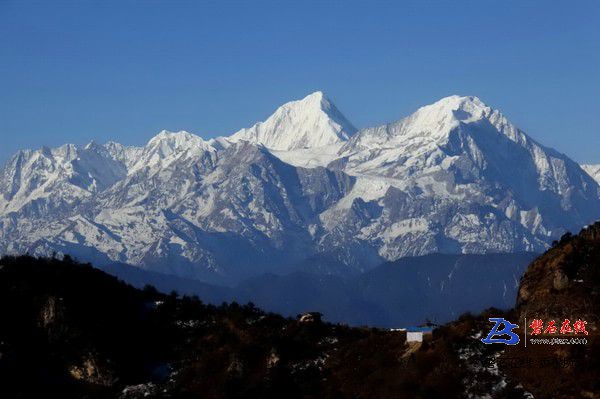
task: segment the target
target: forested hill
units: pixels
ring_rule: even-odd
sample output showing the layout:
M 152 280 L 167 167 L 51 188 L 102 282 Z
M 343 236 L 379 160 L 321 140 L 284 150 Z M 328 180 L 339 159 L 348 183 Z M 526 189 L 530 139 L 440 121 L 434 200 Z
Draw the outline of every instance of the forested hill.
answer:
M 597 325 L 589 323 L 588 345 L 570 348 L 555 346 L 538 347 L 523 353 L 521 345 L 507 350 L 505 345 L 483 345 L 479 339 L 491 329 L 488 316 L 518 320 L 519 313 L 491 309 L 478 316 L 464 315 L 456 321 L 437 328 L 422 344 L 406 343 L 406 333 L 370 328 L 354 328 L 322 322 L 318 314 L 308 314 L 301 318 L 286 318 L 259 310 L 252 305 L 224 304 L 220 306 L 206 305 L 197 298 L 160 293 L 150 287 L 138 290 L 101 271 L 67 258 L 63 260 L 26 257 L 4 257 L 0 262 L 0 398 L 52 397 L 71 398 L 336 398 L 450 398 L 490 396 L 496 398 L 571 397 L 595 397 L 598 393 L 598 354 Z M 505 360 L 525 356 L 555 360 L 578 359 L 562 368 L 514 368 Z M 535 277 L 543 275 L 529 272 L 524 276 L 530 296 L 519 305 L 537 309 Z M 586 296 L 598 294 L 598 280 L 590 280 L 593 286 Z M 595 258 L 588 257 L 587 271 L 599 266 Z M 579 240 L 577 244 L 580 252 L 594 243 Z M 554 252 L 574 242 L 570 239 L 556 245 Z M 573 301 L 580 301 L 581 292 L 573 289 Z M 574 285 L 582 277 L 576 273 L 569 277 Z

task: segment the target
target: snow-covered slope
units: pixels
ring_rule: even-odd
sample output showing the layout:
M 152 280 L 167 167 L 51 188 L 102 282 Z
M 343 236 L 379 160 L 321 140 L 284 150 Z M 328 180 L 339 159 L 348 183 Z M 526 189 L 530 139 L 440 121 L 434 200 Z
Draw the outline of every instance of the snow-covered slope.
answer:
M 20 151 L 9 160 L 0 173 L 0 215 L 22 211 L 31 217 L 36 216 L 40 217 L 65 211 L 70 211 L 72 206 L 96 193 L 106 189 L 126 175 L 126 166 L 120 161 L 113 158 L 107 149 L 93 142 L 82 148 L 78 148 L 73 145 L 68 144 L 52 149 L 45 147 L 35 151 L 30 150 Z
M 263 145 L 272 150 L 286 151 L 326 146 L 339 143 L 346 140 L 356 132 L 355 128 L 325 96 L 322 92 L 318 91 L 300 100 L 287 103 L 277 109 L 266 121 L 257 123 L 250 128 L 240 130 L 227 139 L 234 142 L 244 140 Z
M 0 252 L 46 254 L 63 251 L 97 263 L 124 262 L 157 271 L 212 281 L 231 282 L 266 271 L 281 272 L 310 264 L 311 268 L 339 273 L 362 271 L 390 259 L 437 252 L 473 253 L 541 251 L 567 230 L 575 230 L 600 218 L 600 186 L 571 159 L 532 140 L 498 112 L 474 97 L 449 96 L 397 122 L 357 132 L 326 97 L 319 92 L 281 107 L 266 121 L 232 135 L 207 141 L 188 132 L 161 132 L 142 147 L 126 147 L 112 141 L 102 146 L 92 143 L 82 149 L 72 145 L 17 153 L 0 172 Z
M 589 165 L 581 165 L 582 169 L 585 171 L 599 183 L 600 183 L 600 165 L 593 165 L 587 164 Z
M 345 231 L 373 242 L 381 242 L 378 253 L 387 258 L 435 252 L 462 252 L 473 253 L 488 252 L 541 251 L 552 237 L 557 238 L 566 230 L 575 229 L 599 217 L 598 186 L 577 164 L 564 155 L 537 143 L 513 125 L 499 112 L 488 107 L 475 97 L 452 96 L 424 107 L 401 121 L 378 127 L 365 129 L 353 136 L 339 151 L 339 159 L 330 163 L 329 168 L 338 168 L 358 177 L 357 189 L 350 193 L 350 199 L 362 198 L 381 205 L 382 216 L 364 220 L 364 225 L 352 231 Z M 353 213 L 354 202 L 343 200 L 332 211 L 332 224 L 338 224 L 339 213 Z M 328 223 L 330 214 L 325 213 L 323 222 Z

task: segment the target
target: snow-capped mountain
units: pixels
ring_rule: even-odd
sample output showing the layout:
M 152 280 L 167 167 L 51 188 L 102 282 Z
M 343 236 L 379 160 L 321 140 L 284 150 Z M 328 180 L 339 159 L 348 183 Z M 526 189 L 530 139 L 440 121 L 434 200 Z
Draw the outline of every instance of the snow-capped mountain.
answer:
M 589 165 L 581 165 L 582 169 L 585 171 L 599 183 L 600 183 L 600 165 L 593 165 L 587 164 Z
M 93 142 L 82 148 L 69 144 L 53 149 L 45 147 L 34 151 L 30 150 L 20 151 L 9 160 L 2 170 L 0 176 L 0 215 L 16 214 L 23 212 L 31 216 L 37 215 L 41 217 L 69 211 L 74 205 L 96 193 L 103 191 L 127 175 L 127 169 L 125 165 L 113 157 L 105 147 Z
M 250 128 L 240 130 L 228 138 L 229 141 L 235 142 L 243 140 L 261 144 L 272 150 L 287 151 L 326 146 L 340 143 L 346 140 L 355 133 L 356 129 L 326 97 L 322 92 L 318 91 L 300 100 L 287 103 L 277 109 L 266 121 L 257 123 Z
M 537 143 L 513 125 L 499 112 L 488 107 L 475 97 L 452 96 L 421 108 L 412 115 L 398 122 L 374 128 L 367 128 L 353 136 L 338 152 L 338 157 L 329 164 L 329 168 L 339 168 L 358 178 L 357 185 L 351 194 L 383 205 L 381 217 L 365 218 L 362 225 L 354 231 L 357 236 L 380 242 L 379 251 L 386 258 L 437 252 L 461 252 L 472 253 L 491 252 L 541 251 L 551 237 L 557 237 L 567 229 L 575 229 L 598 217 L 600 210 L 598 199 L 598 185 L 584 173 L 577 164 L 564 155 Z M 343 200 L 336 208 L 344 208 Z M 331 223 L 337 223 L 335 216 Z
M 399 122 L 358 131 L 320 91 L 284 105 L 265 121 L 229 136 L 208 140 L 186 132 L 161 132 L 142 147 L 126 147 L 112 141 L 104 145 L 91 143 L 83 149 L 69 144 L 56 149 L 18 152 L 0 173 L 0 252 L 45 254 L 62 251 L 100 264 L 118 261 L 176 275 L 213 281 L 230 282 L 267 271 L 282 272 L 306 266 L 337 273 L 363 271 L 385 260 L 431 253 L 473 253 L 541 251 L 567 230 L 573 230 L 600 218 L 600 186 L 571 159 L 534 141 L 498 113 L 474 97 L 452 96 L 422 108 Z

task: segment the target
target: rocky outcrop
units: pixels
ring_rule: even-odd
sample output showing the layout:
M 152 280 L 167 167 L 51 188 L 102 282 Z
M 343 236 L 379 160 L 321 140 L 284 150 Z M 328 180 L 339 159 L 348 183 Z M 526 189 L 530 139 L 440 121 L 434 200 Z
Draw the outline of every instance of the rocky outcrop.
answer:
M 108 387 L 112 386 L 117 380 L 114 374 L 107 365 L 94 354 L 90 353 L 85 356 L 79 363 L 69 366 L 68 371 L 69 373 L 75 380 L 101 386 Z
M 564 320 L 568 318 L 572 321 L 580 319 L 588 321 L 588 329 L 596 330 L 600 319 L 600 222 L 583 229 L 579 234 L 574 236 L 567 234 L 548 251 L 533 262 L 523 276 L 518 293 L 516 310 L 520 319 L 529 318 Z
M 63 300 L 62 298 L 58 298 L 54 296 L 48 296 L 42 305 L 40 312 L 39 322 L 42 328 L 47 328 L 54 324 L 60 323 L 63 318 L 63 308 L 62 304 Z
M 54 342 L 60 339 L 66 332 L 65 317 L 65 310 L 63 298 L 50 295 L 43 300 L 40 306 L 38 321 L 38 325 L 45 331 L 50 342 Z

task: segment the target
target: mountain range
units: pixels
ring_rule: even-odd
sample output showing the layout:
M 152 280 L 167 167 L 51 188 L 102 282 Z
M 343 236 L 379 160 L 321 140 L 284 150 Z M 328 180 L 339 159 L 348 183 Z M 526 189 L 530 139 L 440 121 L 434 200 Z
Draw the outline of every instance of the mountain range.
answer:
M 92 142 L 84 147 L 67 144 L 57 148 L 18 151 L 0 171 L 0 254 L 34 254 L 66 253 L 101 266 L 120 262 L 157 272 L 229 286 L 264 273 L 284 274 L 308 269 L 321 273 L 348 276 L 360 274 L 388 261 L 430 254 L 473 254 L 542 252 L 566 232 L 576 230 L 600 218 L 600 186 L 592 176 L 598 169 L 582 168 L 570 158 L 533 140 L 501 114 L 475 97 L 452 96 L 423 107 L 404 119 L 385 125 L 357 130 L 322 92 L 282 105 L 266 120 L 228 136 L 206 140 L 192 133 L 162 131 L 142 147 L 131 147 L 112 142 L 102 145 Z
M 180 294 L 200 297 L 203 302 L 218 305 L 225 302 L 252 303 L 265 310 L 292 317 L 308 310 L 321 312 L 327 321 L 355 326 L 362 326 L 396 328 L 400 326 L 416 326 L 428 320 L 438 323 L 449 322 L 465 312 L 477 313 L 489 308 L 508 309 L 514 306 L 520 279 L 527 267 L 537 256 L 532 253 L 466 255 L 434 254 L 416 257 L 405 257 L 393 262 L 385 263 L 361 274 L 348 276 L 326 275 L 310 269 L 308 265 L 288 274 L 280 275 L 265 273 L 244 280 L 231 288 L 144 270 L 121 263 L 102 265 L 100 269 L 140 289 L 150 285 L 165 293 L 175 291 Z

